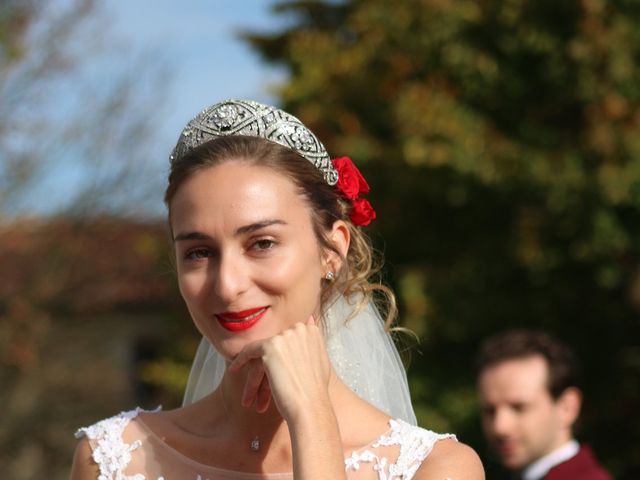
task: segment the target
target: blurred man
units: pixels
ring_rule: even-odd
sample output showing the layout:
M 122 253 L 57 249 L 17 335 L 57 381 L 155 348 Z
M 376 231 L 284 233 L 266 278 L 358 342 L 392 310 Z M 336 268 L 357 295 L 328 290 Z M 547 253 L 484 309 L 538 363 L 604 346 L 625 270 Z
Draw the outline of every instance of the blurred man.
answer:
M 577 387 L 576 361 L 572 351 L 552 337 L 543 333 L 519 330 L 504 333 L 488 339 L 482 344 L 477 361 L 478 385 L 484 433 L 491 446 L 497 454 L 503 466 L 514 473 L 514 477 L 526 480 L 612 480 L 610 476 L 597 461 L 589 447 L 579 445 L 573 436 L 573 426 L 579 414 L 582 398 L 581 392 Z

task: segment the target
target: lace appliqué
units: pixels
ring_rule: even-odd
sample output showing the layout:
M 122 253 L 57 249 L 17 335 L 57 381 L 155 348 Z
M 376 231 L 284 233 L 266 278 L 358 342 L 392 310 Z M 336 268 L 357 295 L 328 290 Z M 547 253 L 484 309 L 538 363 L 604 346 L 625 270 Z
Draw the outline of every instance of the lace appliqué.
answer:
M 431 451 L 437 441 L 448 438 L 456 439 L 455 435 L 449 434 L 439 434 L 407 423 L 401 420 L 390 420 L 391 431 L 383 435 L 371 445 L 372 449 L 383 446 L 400 446 L 400 452 L 394 464 L 389 462 L 386 457 L 381 457 L 368 449 L 358 452 L 353 452 L 350 457 L 345 459 L 345 470 L 359 470 L 361 462 L 372 463 L 372 467 L 377 473 L 379 480 L 410 480 Z
M 75 435 L 77 439 L 85 436 L 96 443 L 91 456 L 99 468 L 98 480 L 147 480 L 143 474 L 125 475 L 124 471 L 131 460 L 131 453 L 141 446 L 141 441 L 137 440 L 130 444 L 124 442 L 122 435 L 129 422 L 144 410 L 138 407 L 134 410 L 123 412 L 113 417 L 101 421 L 89 427 L 80 428 Z

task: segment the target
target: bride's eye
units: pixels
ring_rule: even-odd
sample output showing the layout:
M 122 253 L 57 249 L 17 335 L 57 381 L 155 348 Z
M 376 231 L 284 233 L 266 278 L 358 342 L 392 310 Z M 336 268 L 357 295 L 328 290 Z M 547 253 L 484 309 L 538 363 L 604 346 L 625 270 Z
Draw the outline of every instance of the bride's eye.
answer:
M 270 239 L 259 239 L 252 244 L 251 249 L 257 251 L 266 251 L 271 249 L 275 246 L 276 242 Z
M 205 249 L 196 249 L 188 251 L 185 255 L 185 259 L 192 260 L 197 260 L 207 258 L 211 256 L 211 252 L 209 250 Z

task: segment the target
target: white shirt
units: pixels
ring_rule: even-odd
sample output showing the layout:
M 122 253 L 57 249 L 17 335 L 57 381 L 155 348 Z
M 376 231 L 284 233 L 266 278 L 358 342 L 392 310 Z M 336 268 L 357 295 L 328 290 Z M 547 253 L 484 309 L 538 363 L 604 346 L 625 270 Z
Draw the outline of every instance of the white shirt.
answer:
M 523 480 L 540 480 L 547 474 L 549 470 L 555 466 L 568 460 L 576 455 L 580 448 L 579 443 L 575 440 L 570 440 L 569 442 L 532 463 L 524 470 L 522 476 Z

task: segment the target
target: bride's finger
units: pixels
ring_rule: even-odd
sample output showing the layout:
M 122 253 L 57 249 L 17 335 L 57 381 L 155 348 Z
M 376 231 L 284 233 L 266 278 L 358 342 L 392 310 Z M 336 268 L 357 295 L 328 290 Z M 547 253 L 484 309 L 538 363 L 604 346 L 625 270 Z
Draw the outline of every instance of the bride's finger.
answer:
M 271 399 L 272 395 L 267 375 L 265 376 L 258 390 L 256 402 L 256 411 L 259 413 L 264 413 L 268 409 Z
M 245 407 L 251 406 L 255 401 L 258 394 L 258 390 L 265 377 L 264 367 L 261 361 L 253 360 L 249 364 L 247 377 L 241 400 L 241 404 Z
M 243 368 L 247 363 L 254 359 L 260 358 L 263 354 L 262 344 L 257 342 L 256 343 L 245 346 L 243 350 L 233 359 L 229 365 L 228 370 L 233 373 L 237 372 Z

